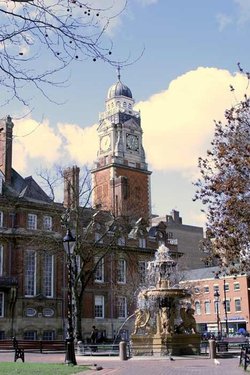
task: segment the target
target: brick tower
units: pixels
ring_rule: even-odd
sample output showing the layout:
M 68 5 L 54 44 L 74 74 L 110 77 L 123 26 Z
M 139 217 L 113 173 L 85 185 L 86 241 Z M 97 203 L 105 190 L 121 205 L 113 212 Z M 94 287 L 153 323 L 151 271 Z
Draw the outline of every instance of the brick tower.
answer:
M 134 100 L 130 89 L 121 82 L 119 69 L 118 72 L 118 81 L 109 88 L 106 103 L 106 109 L 100 116 L 98 131 L 99 141 L 99 146 L 98 155 L 95 168 L 92 170 L 93 194 L 93 206 L 98 207 L 103 210 L 109 210 L 116 216 L 123 216 L 127 217 L 131 220 L 136 220 L 141 217 L 148 221 L 151 215 L 150 188 L 150 172 L 145 161 L 145 154 L 142 142 L 142 132 L 140 113 L 133 109 L 134 104 Z

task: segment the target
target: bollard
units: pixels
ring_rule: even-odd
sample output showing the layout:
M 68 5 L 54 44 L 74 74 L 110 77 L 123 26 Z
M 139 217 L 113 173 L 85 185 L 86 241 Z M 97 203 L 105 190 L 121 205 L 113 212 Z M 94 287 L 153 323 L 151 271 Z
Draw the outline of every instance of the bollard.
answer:
M 215 359 L 216 357 L 216 344 L 215 340 L 211 339 L 209 341 L 209 347 L 210 359 Z
M 120 360 L 127 360 L 127 346 L 125 341 L 121 341 L 119 344 L 119 356 Z

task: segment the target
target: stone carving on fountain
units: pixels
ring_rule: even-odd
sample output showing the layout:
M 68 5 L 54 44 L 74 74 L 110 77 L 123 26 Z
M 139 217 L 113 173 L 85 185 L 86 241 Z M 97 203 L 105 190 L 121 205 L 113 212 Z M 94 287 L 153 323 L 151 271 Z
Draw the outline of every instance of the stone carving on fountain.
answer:
M 180 287 L 177 281 L 177 264 L 171 257 L 169 253 L 169 249 L 162 244 L 156 252 L 154 260 L 148 262 L 147 275 L 148 285 L 138 293 L 138 308 L 135 312 L 135 322 L 134 331 L 131 336 L 132 349 L 134 355 L 165 355 L 170 353 L 174 355 L 187 354 L 194 354 L 199 352 L 200 342 L 200 336 L 196 330 L 196 324 L 194 316 L 194 311 L 190 306 L 189 299 L 191 294 L 185 289 Z

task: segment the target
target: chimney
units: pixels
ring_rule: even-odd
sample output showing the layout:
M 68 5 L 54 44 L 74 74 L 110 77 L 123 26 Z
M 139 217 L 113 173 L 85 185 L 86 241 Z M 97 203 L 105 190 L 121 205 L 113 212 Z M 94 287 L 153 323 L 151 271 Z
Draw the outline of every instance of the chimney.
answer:
M 6 119 L 0 120 L 0 169 L 3 174 L 5 180 L 9 185 L 11 182 L 12 159 L 12 147 L 13 129 L 14 125 L 10 116 L 8 115 Z
M 78 207 L 79 205 L 79 171 L 80 171 L 79 167 L 75 166 L 68 168 L 64 170 L 63 174 L 64 178 L 64 206 L 65 208 L 74 209 Z

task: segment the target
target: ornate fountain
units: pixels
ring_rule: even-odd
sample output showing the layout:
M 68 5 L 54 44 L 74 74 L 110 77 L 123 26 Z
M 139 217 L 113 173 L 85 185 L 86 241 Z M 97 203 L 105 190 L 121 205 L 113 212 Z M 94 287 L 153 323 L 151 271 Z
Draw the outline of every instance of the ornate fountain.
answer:
M 197 332 L 195 319 L 193 315 L 194 311 L 191 307 L 189 302 L 190 294 L 186 289 L 179 287 L 177 280 L 177 274 L 176 263 L 170 256 L 168 247 L 161 245 L 156 253 L 153 261 L 148 262 L 147 273 L 148 287 L 141 290 L 138 296 L 138 307 L 135 313 L 135 318 L 134 331 L 131 336 L 131 340 L 133 355 L 174 355 L 199 354 L 200 346 L 200 336 Z

